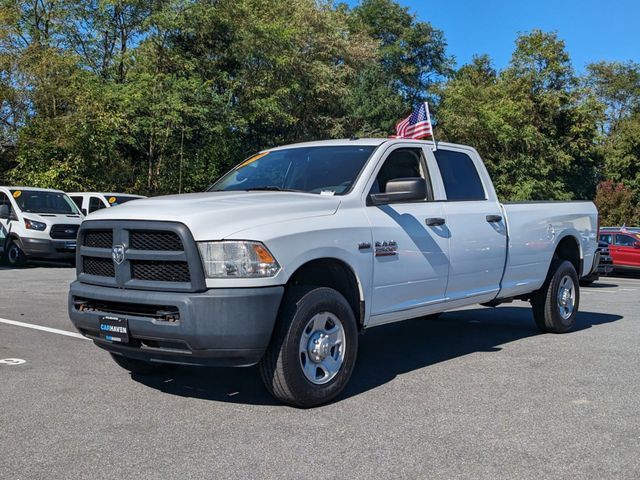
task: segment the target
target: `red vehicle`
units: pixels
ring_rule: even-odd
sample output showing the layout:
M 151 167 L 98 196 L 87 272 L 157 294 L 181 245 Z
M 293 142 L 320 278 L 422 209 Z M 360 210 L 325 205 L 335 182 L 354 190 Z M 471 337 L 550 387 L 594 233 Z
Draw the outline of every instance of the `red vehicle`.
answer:
M 599 239 L 609 244 L 609 252 L 612 259 L 614 269 L 640 269 L 640 229 L 623 227 L 602 227 L 599 233 Z

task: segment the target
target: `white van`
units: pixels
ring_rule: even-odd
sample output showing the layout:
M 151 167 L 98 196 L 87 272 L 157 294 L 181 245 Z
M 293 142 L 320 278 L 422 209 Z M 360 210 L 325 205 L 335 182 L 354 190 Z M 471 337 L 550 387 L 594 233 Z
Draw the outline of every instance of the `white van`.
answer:
M 69 196 L 84 215 L 87 215 L 97 210 L 112 207 L 133 200 L 144 198 L 146 197 L 138 195 L 119 193 L 89 192 L 70 192 Z
M 30 258 L 44 259 L 75 260 L 77 232 L 84 217 L 71 199 L 63 192 L 58 190 L 24 187 L 14 187 L 0 186 L 0 250 L 9 266 L 21 266 Z

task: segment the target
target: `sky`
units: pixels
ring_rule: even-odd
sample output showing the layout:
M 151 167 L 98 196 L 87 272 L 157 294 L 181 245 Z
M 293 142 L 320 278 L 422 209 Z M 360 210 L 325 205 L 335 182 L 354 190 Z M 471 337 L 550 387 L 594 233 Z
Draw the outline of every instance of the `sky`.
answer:
M 469 62 L 474 54 L 489 54 L 498 70 L 508 65 L 518 32 L 526 32 L 536 28 L 546 31 L 556 31 L 565 44 L 577 72 L 582 73 L 588 63 L 604 60 L 611 61 L 634 61 L 640 63 L 640 0 L 484 0 L 398 0 L 421 20 L 428 21 L 434 26 L 444 31 L 449 54 L 454 55 L 459 66 Z

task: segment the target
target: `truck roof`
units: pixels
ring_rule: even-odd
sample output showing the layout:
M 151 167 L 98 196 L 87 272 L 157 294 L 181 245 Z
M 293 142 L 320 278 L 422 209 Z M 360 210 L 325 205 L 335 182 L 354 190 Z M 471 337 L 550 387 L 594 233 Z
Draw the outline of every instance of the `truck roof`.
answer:
M 96 195 L 113 196 L 124 196 L 140 198 L 147 198 L 141 195 L 125 193 L 109 192 L 99 192 L 87 191 L 85 192 L 67 192 L 68 195 L 85 195 L 92 194 Z
M 42 188 L 35 187 L 21 186 L 0 186 L 0 188 L 11 190 L 35 191 L 44 191 L 60 193 L 65 193 L 64 191 L 56 189 Z
M 378 146 L 387 143 L 405 143 L 407 142 L 419 144 L 424 144 L 432 146 L 434 142 L 431 140 L 417 140 L 401 138 L 354 138 L 352 139 L 345 139 L 325 140 L 305 142 L 285 145 L 263 150 L 264 151 L 272 151 L 298 147 L 334 146 L 360 145 L 365 146 Z M 463 145 L 461 145 L 438 141 L 437 146 L 465 147 L 470 148 Z

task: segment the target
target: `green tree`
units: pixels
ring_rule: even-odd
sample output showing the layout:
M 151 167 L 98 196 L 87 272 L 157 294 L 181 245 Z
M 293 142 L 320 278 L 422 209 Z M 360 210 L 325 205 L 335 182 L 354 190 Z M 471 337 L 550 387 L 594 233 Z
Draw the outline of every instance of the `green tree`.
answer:
M 419 21 L 404 7 L 392 0 L 363 0 L 350 14 L 349 21 L 352 30 L 362 32 L 377 42 L 376 61 L 368 64 L 358 72 L 355 84 L 349 93 L 349 100 L 355 130 L 366 135 L 385 136 L 392 132 L 396 122 L 403 117 L 417 104 L 428 99 L 435 101 L 435 87 L 453 73 L 453 59 L 447 54 L 444 33 L 427 22 Z
M 604 226 L 616 226 L 625 225 L 630 226 L 640 224 L 640 205 L 635 201 L 633 192 L 622 183 L 616 183 L 610 180 L 601 182 L 598 186 L 594 202 L 598 208 L 600 217 L 600 224 Z
M 602 114 L 600 105 L 580 83 L 573 70 L 563 42 L 553 33 L 535 31 L 518 37 L 509 67 L 497 74 L 486 56 L 475 58 L 472 63 L 461 68 L 450 82 L 441 89 L 442 100 L 437 111 L 438 128 L 436 135 L 443 139 L 474 145 L 485 159 L 499 194 L 505 200 L 592 198 L 595 191 L 599 161 L 597 146 L 598 134 L 597 123 Z

